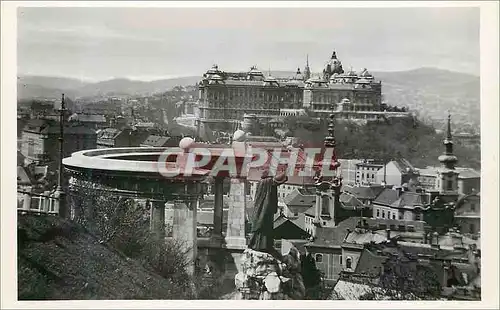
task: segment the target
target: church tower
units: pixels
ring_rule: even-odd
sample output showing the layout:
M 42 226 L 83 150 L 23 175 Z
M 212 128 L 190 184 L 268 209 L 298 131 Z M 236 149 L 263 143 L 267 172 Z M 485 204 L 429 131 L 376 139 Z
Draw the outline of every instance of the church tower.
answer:
M 306 57 L 306 65 L 304 69 L 303 77 L 304 81 L 308 81 L 306 80 L 310 79 L 311 75 L 311 71 L 309 66 L 308 55 Z
M 335 152 L 336 143 L 335 138 L 335 122 L 334 124 L 335 115 L 331 113 L 328 128 L 328 135 L 324 138 L 323 161 L 323 165 L 328 164 L 330 171 L 335 171 L 335 175 L 322 176 L 320 172 L 316 178 L 316 208 L 315 217 L 313 224 L 317 227 L 335 227 L 338 223 L 339 213 L 341 206 L 340 198 L 342 183 L 341 177 L 338 177 L 336 172 L 340 164 L 337 160 Z
M 451 131 L 451 117 L 452 116 L 448 115 L 447 126 L 447 132 L 446 137 L 443 143 L 445 146 L 445 153 L 438 157 L 441 164 L 441 166 L 438 170 L 438 174 L 436 178 L 436 188 L 439 192 L 442 197 L 449 201 L 455 199 L 458 195 L 458 178 L 459 172 L 454 168 L 458 160 L 456 156 L 453 153 L 453 143 Z

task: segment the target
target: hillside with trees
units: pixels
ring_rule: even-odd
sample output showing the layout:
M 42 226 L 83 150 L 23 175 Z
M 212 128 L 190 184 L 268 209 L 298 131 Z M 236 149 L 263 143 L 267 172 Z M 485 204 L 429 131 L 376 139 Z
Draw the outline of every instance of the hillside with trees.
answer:
M 404 158 L 410 161 L 414 166 L 422 168 L 429 166 L 439 166 L 438 156 L 444 152 L 443 140 L 445 134 L 436 134 L 436 128 L 415 118 L 401 118 L 381 121 L 368 122 L 365 126 L 347 121 L 337 121 L 335 126 L 336 148 L 338 157 L 348 159 L 380 159 L 389 160 L 399 158 Z M 303 128 L 299 126 L 289 128 L 295 136 L 299 138 L 305 146 L 317 147 L 322 145 L 324 138 L 327 134 L 327 119 L 315 128 Z M 458 165 L 472 168 L 480 169 L 480 150 L 467 148 L 455 141 L 454 153 L 459 159 Z

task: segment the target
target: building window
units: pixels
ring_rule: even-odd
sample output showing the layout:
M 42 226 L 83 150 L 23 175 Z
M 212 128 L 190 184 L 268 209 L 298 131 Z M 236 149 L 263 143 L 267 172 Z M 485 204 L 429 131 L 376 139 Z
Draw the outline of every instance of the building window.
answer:
M 385 212 L 383 209 L 382 214 L 382 218 L 386 219 L 385 218 Z
M 352 258 L 350 257 L 349 256 L 346 260 L 346 269 L 351 269 L 352 267 Z
M 452 180 L 448 180 L 447 183 L 447 190 L 453 190 L 453 182 Z
M 415 216 L 415 220 L 417 221 L 421 221 L 422 216 L 421 215 L 420 213 L 416 213 Z
M 342 265 L 343 261 L 343 259 L 341 258 L 343 258 L 341 254 L 339 257 L 339 264 Z
M 315 255 L 315 261 L 318 263 L 322 263 L 323 258 L 322 254 L 319 254 L 319 253 Z
M 396 220 L 396 215 L 397 214 L 393 213 L 392 218 L 394 220 Z
M 379 218 L 380 216 L 380 209 L 377 209 L 376 212 L 376 217 Z
M 472 203 L 470 206 L 470 208 L 471 212 L 475 212 L 476 211 L 475 204 Z

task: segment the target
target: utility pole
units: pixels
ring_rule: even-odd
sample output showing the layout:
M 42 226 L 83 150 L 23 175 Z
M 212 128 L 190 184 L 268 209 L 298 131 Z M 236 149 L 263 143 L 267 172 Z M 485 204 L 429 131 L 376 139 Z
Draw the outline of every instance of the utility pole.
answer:
M 58 185 L 55 193 L 56 199 L 56 203 L 58 204 L 57 209 L 60 217 L 65 218 L 68 216 L 67 211 L 65 194 L 63 188 L 63 170 L 64 168 L 62 163 L 64 154 L 64 132 L 65 102 L 65 98 L 63 93 L 62 96 L 60 114 L 60 121 L 59 119 L 60 126 L 59 139 L 58 137 L 59 142 L 58 175 Z

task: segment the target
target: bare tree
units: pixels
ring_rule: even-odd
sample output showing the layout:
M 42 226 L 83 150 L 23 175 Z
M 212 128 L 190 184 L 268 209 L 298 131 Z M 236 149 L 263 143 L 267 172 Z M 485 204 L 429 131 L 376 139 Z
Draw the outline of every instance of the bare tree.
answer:
M 187 269 L 189 262 L 186 258 L 189 248 L 177 241 L 169 239 L 158 242 L 150 232 L 149 219 L 149 208 L 147 204 L 136 199 L 121 196 L 97 187 L 93 183 L 82 181 L 72 182 L 69 198 L 69 202 L 73 211 L 74 220 L 100 239 L 101 243 L 108 244 L 126 256 L 141 262 L 145 267 L 153 270 L 163 277 L 171 281 L 177 292 L 176 297 L 185 299 L 194 298 L 191 288 L 193 279 L 188 276 Z

